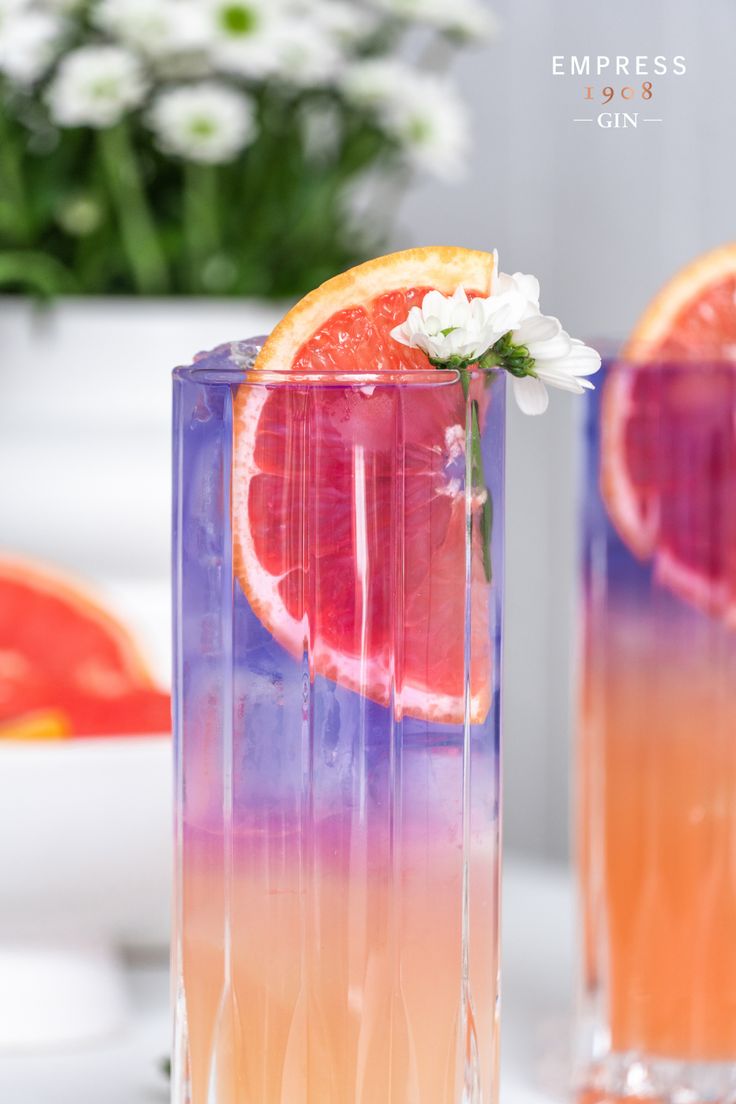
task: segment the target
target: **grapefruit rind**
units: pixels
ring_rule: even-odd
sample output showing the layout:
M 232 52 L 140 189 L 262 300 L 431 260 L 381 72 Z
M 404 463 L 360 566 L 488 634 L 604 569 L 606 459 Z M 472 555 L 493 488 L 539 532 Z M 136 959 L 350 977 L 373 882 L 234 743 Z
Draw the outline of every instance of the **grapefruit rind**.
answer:
M 461 285 L 483 296 L 490 296 L 496 259 L 492 253 L 438 246 L 412 249 L 392 254 L 367 262 L 331 279 L 304 297 L 285 317 L 268 338 L 255 363 L 255 370 L 284 371 L 289 369 L 302 346 L 338 311 L 367 302 L 392 291 L 420 287 L 431 287 L 450 295 Z
M 688 265 L 666 284 L 654 299 L 637 324 L 624 350 L 624 358 L 637 361 L 645 361 L 655 356 L 658 349 L 668 337 L 674 324 L 683 310 L 698 299 L 704 291 L 730 276 L 736 275 L 736 243 L 731 243 L 708 252 Z
M 391 695 L 390 676 L 380 658 L 338 653 L 318 639 L 310 642 L 310 628 L 305 620 L 296 620 L 287 609 L 279 591 L 280 577 L 265 570 L 257 555 L 247 519 L 249 490 L 252 478 L 261 471 L 254 460 L 258 425 L 268 393 L 255 388 L 241 387 L 234 402 L 233 421 L 234 440 L 232 502 L 233 532 L 233 568 L 254 613 L 280 644 L 296 658 L 309 657 L 312 677 L 315 672 L 373 700 L 387 704 Z M 382 295 L 418 287 L 432 288 L 451 295 L 460 285 L 484 297 L 491 294 L 495 267 L 494 254 L 450 247 L 429 247 L 396 253 L 370 261 L 326 282 L 298 303 L 271 334 L 255 362 L 253 371 L 280 373 L 290 370 L 302 346 L 337 312 L 372 301 Z M 463 723 L 465 711 L 465 697 L 440 694 L 406 680 L 395 692 L 394 708 L 398 717 L 404 714 L 439 723 Z M 470 723 L 482 723 L 490 710 L 491 692 L 486 679 L 470 698 Z

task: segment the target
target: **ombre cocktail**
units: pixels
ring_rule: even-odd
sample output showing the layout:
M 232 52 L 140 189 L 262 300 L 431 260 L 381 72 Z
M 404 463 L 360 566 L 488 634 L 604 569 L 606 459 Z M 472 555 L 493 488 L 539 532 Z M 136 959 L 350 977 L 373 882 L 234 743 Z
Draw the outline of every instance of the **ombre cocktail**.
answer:
M 583 1030 L 583 1083 L 604 1096 L 646 1095 L 660 1099 L 721 1100 L 736 1089 L 736 657 L 734 586 L 736 571 L 736 367 L 709 358 L 609 364 L 599 401 L 591 405 L 587 449 L 584 672 L 579 748 L 578 827 L 585 944 Z
M 295 306 L 265 342 L 225 346 L 175 374 L 175 544 L 177 796 L 176 1041 L 174 1100 L 179 1104 L 491 1104 L 497 1097 L 500 688 L 505 376 L 510 373 L 518 402 L 531 414 L 545 410 L 548 384 L 581 394 L 601 359 L 539 308 L 539 284 L 532 276 L 497 274 L 495 254 L 429 246 L 376 259 L 329 281 Z
M 178 1100 L 199 1104 L 402 1102 L 492 1101 L 496 1077 L 498 786 L 503 380 L 477 376 L 466 395 L 456 374 L 420 371 L 329 381 L 314 376 L 253 378 L 251 346 L 223 350 L 178 374 L 176 385 L 177 464 L 178 712 Z M 476 431 L 488 485 L 476 489 L 463 441 Z M 492 497 L 497 517 L 486 549 L 478 526 L 486 496 Z

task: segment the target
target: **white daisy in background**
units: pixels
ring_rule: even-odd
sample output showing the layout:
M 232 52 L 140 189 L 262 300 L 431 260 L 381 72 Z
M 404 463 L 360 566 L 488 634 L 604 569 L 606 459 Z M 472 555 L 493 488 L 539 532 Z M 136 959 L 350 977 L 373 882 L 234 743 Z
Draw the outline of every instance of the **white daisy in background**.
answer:
M 484 0 L 372 0 L 376 7 L 389 16 L 410 22 L 424 23 L 451 34 L 457 35 L 469 40 L 483 41 L 492 37 L 497 33 L 499 25 L 495 16 Z
M 355 63 L 348 68 L 341 83 L 344 92 L 349 101 L 360 108 L 378 112 L 391 98 L 391 89 L 394 85 L 403 81 L 412 75 L 412 70 L 405 64 L 395 60 L 377 58 Z
M 334 83 L 342 67 L 343 55 L 333 37 L 317 23 L 305 17 L 294 16 L 280 22 L 270 33 L 269 37 L 274 66 L 268 75 L 289 84 L 306 87 L 313 86 L 325 86 Z
M 154 101 L 149 116 L 149 123 L 162 149 L 191 161 L 213 164 L 219 164 L 231 161 L 256 138 L 257 132 L 254 108 L 249 96 L 215 80 L 196 84 L 173 87 L 161 92 Z
M 138 50 L 153 60 L 202 48 L 207 28 L 207 21 L 202 5 L 194 0 L 152 0 L 102 0 L 93 11 L 93 23 L 113 37 Z
M 517 273 L 513 277 L 499 272 L 491 297 L 470 300 L 461 287 L 452 296 L 445 296 L 437 291 L 428 292 L 420 306 L 412 307 L 406 320 L 392 331 L 392 337 L 401 344 L 422 350 L 434 364 L 461 368 L 479 362 L 485 366 L 506 369 L 511 375 L 515 398 L 522 411 L 532 415 L 542 414 L 549 404 L 548 386 L 579 394 L 594 387 L 587 377 L 599 371 L 602 359 L 597 352 L 564 331 L 558 319 L 541 314 L 539 306 L 539 284 L 535 277 Z
M 289 18 L 285 4 L 278 0 L 204 0 L 207 20 L 207 36 L 210 54 L 216 67 L 247 79 L 257 80 L 271 74 L 278 63 L 274 39 L 279 23 Z
M 379 125 L 399 143 L 406 157 L 414 167 L 428 171 L 443 179 L 452 180 L 462 175 L 470 145 L 470 133 L 465 109 L 454 87 L 444 78 L 414 71 L 408 66 L 393 60 L 369 60 L 351 67 L 342 83 L 346 97 L 356 105 L 375 113 Z
M 369 37 L 377 29 L 378 21 L 376 13 L 364 8 L 359 8 L 346 0 L 307 0 L 300 6 L 300 10 L 309 15 L 313 22 L 333 37 L 336 42 L 343 47 L 349 49 Z
M 24 87 L 32 85 L 44 75 L 59 52 L 66 26 L 65 22 L 56 12 L 39 9 L 22 0 L 0 0 L 0 71 L 13 82 Z
M 147 91 L 147 84 L 142 67 L 136 55 L 126 48 L 112 45 L 98 45 L 79 48 L 66 55 L 62 60 L 47 94 L 52 119 L 62 127 L 85 126 L 103 128 L 115 125 L 128 111 L 142 104 Z

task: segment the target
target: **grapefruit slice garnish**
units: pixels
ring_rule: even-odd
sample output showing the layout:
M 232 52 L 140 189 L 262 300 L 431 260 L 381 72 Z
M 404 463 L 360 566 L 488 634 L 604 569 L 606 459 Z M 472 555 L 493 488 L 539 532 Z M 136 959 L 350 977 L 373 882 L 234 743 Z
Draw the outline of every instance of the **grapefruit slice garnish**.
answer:
M 732 506 L 736 485 L 736 250 L 736 243 L 710 252 L 687 267 L 666 286 L 641 318 L 623 355 L 630 363 L 612 367 L 602 398 L 602 488 L 607 509 L 621 537 L 640 559 L 653 559 L 656 579 L 688 602 L 728 620 L 736 620 L 736 523 Z
M 467 515 L 463 485 L 466 405 L 461 386 L 449 373 L 430 368 L 424 354 L 398 344 L 389 333 L 432 288 L 451 295 L 462 284 L 470 295 L 490 295 L 495 260 L 491 254 L 440 247 L 410 250 L 361 265 L 312 292 L 289 313 L 264 345 L 252 372 L 268 381 L 270 373 L 308 373 L 312 383 L 239 388 L 234 408 L 233 517 L 234 571 L 254 612 L 277 641 L 293 655 L 307 659 L 311 671 L 404 714 L 444 723 L 462 723 L 465 712 L 465 558 Z M 489 594 L 479 526 L 472 524 L 470 656 L 470 717 L 482 722 L 490 706 Z M 410 398 L 400 386 L 381 387 L 381 375 L 422 370 Z M 313 386 L 314 379 L 334 380 L 336 373 L 365 374 L 370 386 Z M 489 395 L 477 384 L 482 418 Z
M 19 560 L 0 558 L 0 737 L 20 739 L 165 733 L 170 731 L 170 696 L 157 688 L 128 630 L 80 586 L 51 570 Z

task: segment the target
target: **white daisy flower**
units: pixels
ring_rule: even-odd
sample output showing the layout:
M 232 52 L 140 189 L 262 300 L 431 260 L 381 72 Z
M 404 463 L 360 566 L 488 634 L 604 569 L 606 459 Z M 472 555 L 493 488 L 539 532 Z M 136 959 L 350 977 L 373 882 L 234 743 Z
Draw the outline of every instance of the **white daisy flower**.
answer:
M 230 162 L 255 139 L 257 132 L 254 107 L 249 97 L 239 91 L 218 82 L 211 81 L 169 88 L 158 95 L 150 112 L 149 123 L 163 149 L 191 161 L 214 164 Z
M 389 16 L 407 21 L 427 24 L 445 32 L 478 41 L 486 40 L 494 36 L 498 30 L 498 21 L 484 0 L 374 0 L 376 7 Z
M 433 361 L 446 362 L 456 357 L 469 362 L 480 357 L 502 337 L 505 331 L 499 328 L 493 309 L 493 299 L 477 297 L 470 301 L 463 288 L 459 287 L 451 298 L 434 289 L 426 294 L 421 305 L 412 307 L 406 321 L 391 331 L 391 336 L 403 345 L 420 349 Z
M 278 65 L 278 57 L 275 47 L 274 34 L 280 22 L 286 17 L 284 4 L 279 0 L 206 0 L 209 48 L 212 59 L 216 66 L 228 72 L 253 80 L 261 79 L 271 74 Z
M 0 5 L 0 72 L 17 84 L 23 86 L 32 85 L 45 74 L 58 53 L 66 25 L 62 18 L 54 12 L 41 10 L 18 0 L 4 0 Z
M 393 329 L 391 336 L 401 344 L 422 350 L 433 363 L 462 366 L 480 361 L 488 352 L 493 354 L 486 363 L 502 369 L 507 368 L 512 376 L 514 393 L 519 406 L 527 414 L 542 414 L 548 407 L 548 385 L 578 394 L 594 386 L 587 377 L 600 370 L 601 355 L 564 331 L 558 319 L 542 315 L 539 308 L 539 283 L 533 276 L 517 273 L 511 276 L 499 272 L 491 296 L 469 300 L 462 286 L 450 297 L 433 290 L 424 297 L 421 307 L 413 306 L 405 322 Z M 513 348 L 505 348 L 509 339 Z M 508 339 L 496 348 L 502 338 Z
M 378 28 L 378 19 L 376 13 L 363 8 L 359 8 L 346 0 L 306 0 L 301 9 L 307 14 L 316 25 L 332 36 L 335 41 L 343 47 L 350 48 L 369 37 Z
M 84 46 L 67 54 L 62 60 L 47 94 L 52 119 L 61 127 L 87 126 L 98 128 L 110 127 L 119 121 L 125 113 L 141 104 L 146 94 L 147 84 L 140 62 L 129 49 L 113 45 Z
M 514 344 L 526 347 L 534 362 L 533 375 L 513 379 L 514 394 L 519 406 L 524 413 L 534 415 L 544 413 L 548 406 L 549 400 L 547 385 L 581 395 L 586 389 L 593 389 L 593 385 L 587 377 L 597 372 L 602 364 L 600 355 L 581 341 L 572 338 L 563 329 L 558 319 L 539 314 L 526 319 L 511 333 Z
M 310 19 L 294 17 L 283 21 L 269 33 L 270 48 L 273 52 L 274 65 L 270 75 L 290 84 L 301 86 L 322 86 L 332 84 L 341 68 L 343 57 L 335 42 L 326 31 Z
M 412 80 L 404 83 L 383 111 L 383 120 L 387 130 L 395 135 L 412 165 L 418 169 L 428 171 L 445 180 L 455 180 L 462 176 L 470 145 L 470 132 L 464 106 L 456 91 L 449 82 L 429 75 L 413 74 Z
M 400 144 L 406 157 L 413 166 L 449 180 L 456 179 L 462 174 L 470 144 L 469 128 L 463 104 L 453 86 L 443 79 L 423 73 L 418 73 L 402 63 L 390 60 L 370 60 L 351 67 L 343 82 L 343 89 L 349 101 L 374 113 L 380 126 Z
M 534 276 L 517 273 L 511 276 L 498 271 L 498 252 L 494 251 L 496 277 L 492 296 L 487 301 L 502 335 L 516 328 L 525 319 L 539 314 L 540 287 L 539 282 Z
M 392 99 L 391 87 L 412 79 L 414 73 L 407 65 L 395 60 L 387 59 L 372 59 L 354 64 L 346 70 L 342 83 L 342 88 L 349 101 L 361 108 L 378 111 Z
M 345 95 L 356 106 L 379 111 L 394 98 L 393 88 L 413 81 L 416 74 L 410 66 L 386 57 L 373 57 L 369 61 L 357 62 L 345 71 L 342 81 L 342 88 Z
M 93 20 L 98 27 L 152 59 L 162 58 L 175 54 L 188 52 L 202 47 L 207 28 L 207 22 L 202 5 L 191 0 L 139 0 L 102 0 L 93 11 Z

